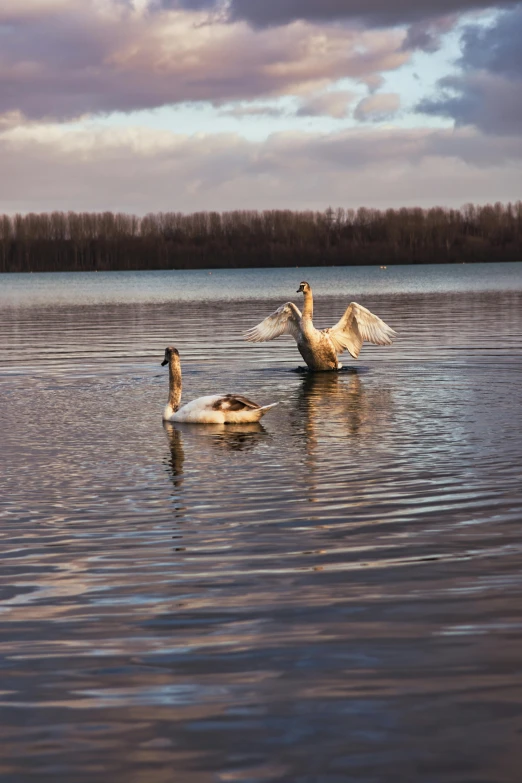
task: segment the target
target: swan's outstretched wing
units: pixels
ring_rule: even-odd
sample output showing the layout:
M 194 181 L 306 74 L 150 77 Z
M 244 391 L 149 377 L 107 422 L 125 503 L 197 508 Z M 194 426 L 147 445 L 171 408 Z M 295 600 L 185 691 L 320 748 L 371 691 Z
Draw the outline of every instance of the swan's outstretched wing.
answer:
M 397 333 L 383 321 L 361 305 L 351 302 L 344 314 L 337 324 L 327 331 L 337 353 L 339 354 L 346 350 L 356 359 L 359 354 L 364 341 L 379 345 L 390 345 Z
M 256 326 L 246 331 L 243 335 L 247 341 L 254 342 L 270 341 L 284 334 L 288 334 L 293 336 L 297 340 L 299 334 L 301 313 L 297 306 L 291 302 L 287 302 L 266 318 Z

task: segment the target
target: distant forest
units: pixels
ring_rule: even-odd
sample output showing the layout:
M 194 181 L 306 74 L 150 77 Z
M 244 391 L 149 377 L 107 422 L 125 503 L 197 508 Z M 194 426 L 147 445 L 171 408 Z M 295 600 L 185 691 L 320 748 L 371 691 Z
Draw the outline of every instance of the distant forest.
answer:
M 426 263 L 449 263 L 522 260 L 522 202 L 479 206 L 469 204 L 459 209 L 431 208 L 406 208 L 385 210 L 328 208 L 324 212 L 279 210 L 182 213 L 172 212 L 149 214 L 143 217 L 113 212 L 93 213 L 58 212 L 7 216 L 0 216 L 0 272 L 124 270 L 133 269 L 176 269 L 395 264 Z

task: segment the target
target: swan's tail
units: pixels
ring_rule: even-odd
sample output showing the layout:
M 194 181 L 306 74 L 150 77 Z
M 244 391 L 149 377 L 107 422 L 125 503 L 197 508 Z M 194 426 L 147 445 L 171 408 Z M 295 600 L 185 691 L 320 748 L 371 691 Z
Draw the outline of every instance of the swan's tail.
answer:
M 270 409 L 278 405 L 280 403 L 275 403 L 264 406 L 261 406 L 259 409 L 260 414 L 260 418 L 266 414 Z

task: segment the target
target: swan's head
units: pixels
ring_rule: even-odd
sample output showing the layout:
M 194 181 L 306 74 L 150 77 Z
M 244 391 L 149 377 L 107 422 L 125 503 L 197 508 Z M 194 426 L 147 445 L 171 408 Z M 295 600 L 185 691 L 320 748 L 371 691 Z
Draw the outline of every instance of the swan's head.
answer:
M 296 293 L 307 293 L 311 291 L 311 288 L 308 282 L 304 281 L 300 283 L 300 286 Z
M 164 366 L 170 363 L 171 357 L 174 355 L 178 357 L 179 359 L 179 354 L 178 350 L 174 347 L 172 346 L 168 346 L 165 350 L 164 360 L 162 361 L 161 366 Z

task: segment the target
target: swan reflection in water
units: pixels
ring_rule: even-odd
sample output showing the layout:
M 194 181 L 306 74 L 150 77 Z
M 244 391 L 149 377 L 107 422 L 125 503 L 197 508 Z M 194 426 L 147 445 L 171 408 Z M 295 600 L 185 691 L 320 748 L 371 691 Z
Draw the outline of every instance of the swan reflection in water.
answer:
M 341 461 L 348 470 L 351 463 L 358 462 L 363 449 L 366 460 L 369 450 L 381 447 L 390 423 L 391 394 L 388 388 L 366 388 L 356 368 L 340 372 L 306 373 L 298 390 L 296 409 L 298 417 L 293 424 L 294 429 L 298 427 L 305 438 L 305 463 L 310 502 L 318 502 L 317 496 L 323 482 L 320 475 L 330 475 L 331 465 L 325 474 L 325 469 L 328 463 Z
M 240 452 L 253 450 L 267 433 L 265 429 L 260 423 L 203 425 L 173 423 L 164 421 L 163 425 L 168 441 L 171 456 L 165 460 L 174 488 L 173 498 L 176 518 L 185 517 L 187 511 L 182 496 L 182 490 L 184 479 L 190 468 L 211 473 L 216 466 L 216 451 Z
M 168 462 L 172 476 L 175 488 L 181 488 L 182 484 L 183 469 L 185 457 L 182 433 L 175 426 L 164 421 L 163 427 L 167 435 L 170 449 L 170 458 Z
M 176 424 L 164 421 L 163 426 L 168 438 L 171 455 L 169 461 L 169 466 L 173 479 L 175 487 L 181 487 L 186 456 L 198 462 L 212 461 L 215 457 L 215 449 L 235 452 L 252 450 L 257 446 L 262 435 L 266 435 L 266 429 L 259 423 L 202 425 Z
M 297 408 L 304 420 L 306 435 L 314 442 L 320 435 L 329 436 L 339 435 L 356 436 L 366 419 L 366 392 L 357 370 L 342 372 L 306 373 L 298 391 Z

